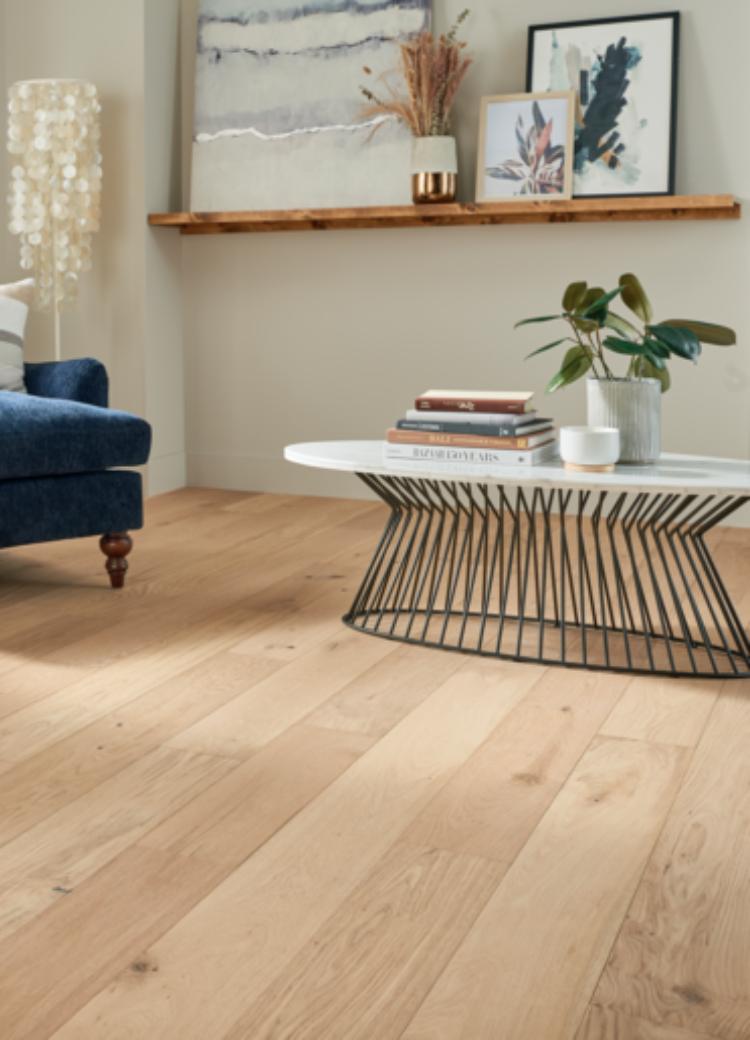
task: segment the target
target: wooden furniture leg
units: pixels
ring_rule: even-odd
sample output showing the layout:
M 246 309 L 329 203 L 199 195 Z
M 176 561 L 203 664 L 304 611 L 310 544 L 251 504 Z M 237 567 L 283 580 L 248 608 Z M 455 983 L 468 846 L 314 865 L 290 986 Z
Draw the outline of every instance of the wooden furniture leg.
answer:
M 125 532 L 104 534 L 100 540 L 100 548 L 107 558 L 106 563 L 106 569 L 109 575 L 112 587 L 116 589 L 123 587 L 128 566 L 127 556 L 132 548 L 132 538 Z

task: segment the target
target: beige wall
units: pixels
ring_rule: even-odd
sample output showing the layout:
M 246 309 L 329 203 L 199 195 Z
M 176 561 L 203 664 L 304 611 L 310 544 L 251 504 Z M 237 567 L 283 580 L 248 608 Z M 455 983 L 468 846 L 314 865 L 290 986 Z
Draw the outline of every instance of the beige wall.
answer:
M 148 474 L 151 492 L 184 485 L 184 402 L 180 292 L 180 248 L 176 241 L 156 240 L 146 226 L 146 212 L 179 204 L 180 163 L 179 134 L 179 0 L 0 0 L 0 83 L 4 92 L 17 79 L 44 77 L 88 78 L 98 86 L 102 103 L 104 182 L 102 227 L 94 242 L 94 270 L 82 279 L 80 299 L 63 317 L 63 356 L 95 356 L 105 363 L 110 373 L 112 404 L 147 416 L 154 428 L 154 448 Z M 31 315 L 27 352 L 31 361 L 52 357 L 52 328 L 49 314 Z M 3 279 L 19 278 L 17 241 L 9 237 L 3 212 L 0 252 Z M 0 174 L 3 200 L 8 177 L 4 148 Z
M 144 172 L 145 208 L 140 221 L 144 252 L 144 330 L 143 339 L 146 399 L 146 415 L 154 428 L 154 445 L 149 466 L 149 491 L 153 494 L 183 486 L 186 482 L 184 379 L 181 268 L 182 251 L 179 237 L 154 234 L 145 224 L 145 212 L 179 210 L 181 203 L 181 107 L 180 0 L 145 0 L 144 48 L 145 142 Z
M 522 361 L 525 353 L 542 341 L 534 331 L 512 331 L 514 320 L 555 307 L 564 283 L 577 277 L 612 285 L 621 271 L 635 269 L 645 281 L 661 316 L 695 316 L 734 324 L 742 345 L 731 352 L 709 347 L 699 366 L 674 365 L 674 389 L 664 400 L 665 450 L 747 457 L 750 444 L 750 318 L 746 304 L 750 277 L 750 235 L 747 217 L 742 222 L 364 231 L 183 238 L 188 474 L 190 483 L 228 487 L 353 494 L 358 491 L 353 478 L 305 471 L 282 462 L 282 447 L 289 441 L 380 436 L 417 393 L 429 386 L 528 387 L 540 392 L 551 373 L 551 360 Z M 730 192 L 750 196 L 750 148 L 748 135 L 736 132 L 745 94 L 744 51 L 750 32 L 750 4 L 745 0 L 683 0 L 683 43 L 680 80 L 678 187 L 679 192 Z M 474 5 L 468 28 L 477 62 L 468 79 L 457 113 L 463 197 L 472 197 L 479 97 L 484 93 L 511 92 L 524 88 L 526 24 L 561 18 L 561 7 L 553 0 L 494 0 Z M 568 17 L 592 17 L 665 9 L 662 0 L 578 0 L 563 13 Z M 582 385 L 538 403 L 561 423 L 580 421 L 585 416 Z M 186 17 L 186 102 L 192 93 L 189 25 L 196 0 L 182 0 Z M 464 3 L 435 0 L 437 24 L 443 28 Z M 189 134 L 190 105 L 186 103 L 186 138 Z

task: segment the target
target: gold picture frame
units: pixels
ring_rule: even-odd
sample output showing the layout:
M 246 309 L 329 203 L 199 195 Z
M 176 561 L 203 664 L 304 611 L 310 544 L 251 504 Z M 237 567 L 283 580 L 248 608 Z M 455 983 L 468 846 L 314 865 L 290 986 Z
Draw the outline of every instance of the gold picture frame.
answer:
M 575 91 L 557 91 L 484 96 L 481 101 L 476 183 L 476 202 L 481 203 L 566 200 L 572 198 L 576 95 Z M 534 154 L 529 161 L 529 146 L 538 149 L 543 141 L 543 134 L 547 138 L 544 148 L 545 162 L 539 166 L 540 154 Z

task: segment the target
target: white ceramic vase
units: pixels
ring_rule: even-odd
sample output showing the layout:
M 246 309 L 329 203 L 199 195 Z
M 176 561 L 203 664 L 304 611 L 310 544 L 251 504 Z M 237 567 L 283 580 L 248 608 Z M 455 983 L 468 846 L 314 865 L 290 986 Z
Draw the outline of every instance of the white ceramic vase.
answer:
M 614 427 L 620 430 L 620 463 L 651 464 L 658 460 L 661 449 L 661 385 L 657 379 L 613 379 L 609 380 L 589 378 L 587 382 L 587 417 L 589 426 Z
M 415 203 L 449 202 L 454 201 L 456 196 L 458 166 L 456 142 L 454 136 L 437 136 L 414 137 L 412 147 L 412 194 Z

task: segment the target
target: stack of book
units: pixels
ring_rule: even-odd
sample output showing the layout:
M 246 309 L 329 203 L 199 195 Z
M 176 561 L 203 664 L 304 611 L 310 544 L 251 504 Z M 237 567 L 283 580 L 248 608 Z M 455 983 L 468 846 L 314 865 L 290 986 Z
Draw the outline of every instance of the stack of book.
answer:
M 390 461 L 444 463 L 465 466 L 519 466 L 541 464 L 557 457 L 556 433 L 551 419 L 541 417 L 530 406 L 533 394 L 529 392 L 495 391 L 459 391 L 429 390 L 416 399 L 414 407 L 386 433 L 385 457 Z

